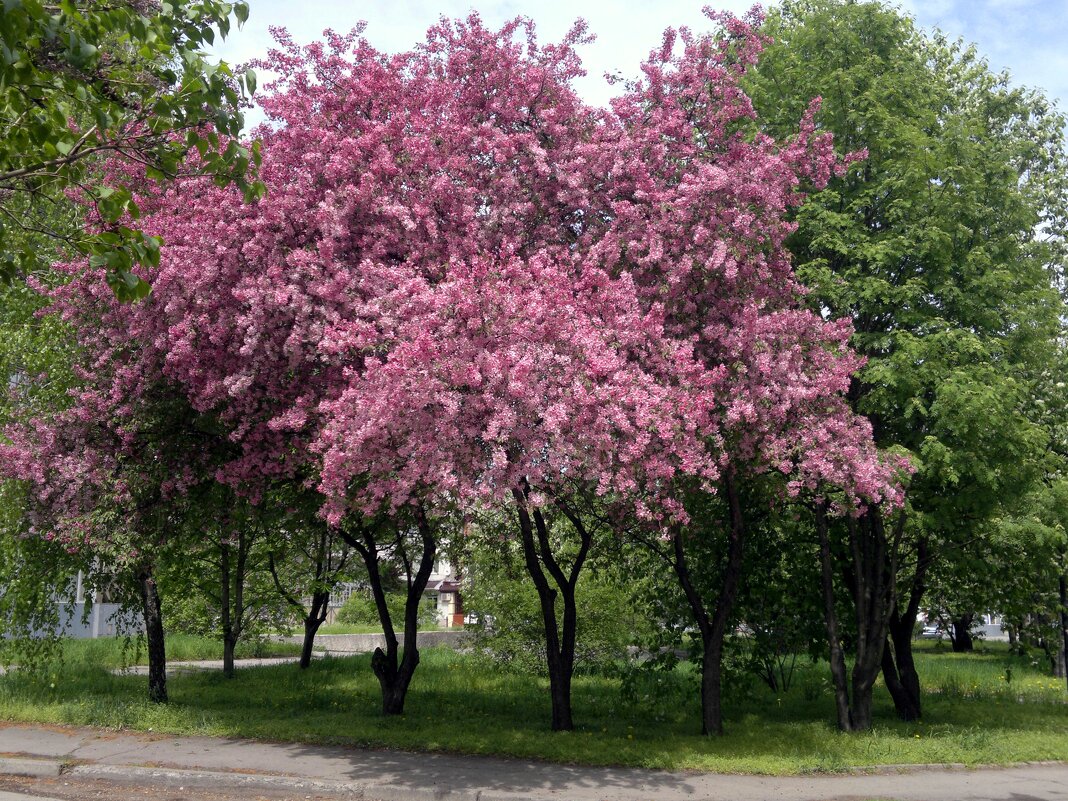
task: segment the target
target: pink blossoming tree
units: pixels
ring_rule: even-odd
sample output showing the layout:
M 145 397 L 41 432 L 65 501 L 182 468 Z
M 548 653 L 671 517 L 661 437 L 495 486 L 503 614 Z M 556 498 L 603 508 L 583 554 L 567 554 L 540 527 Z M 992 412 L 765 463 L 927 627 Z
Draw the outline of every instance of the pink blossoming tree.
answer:
M 725 498 L 731 565 L 714 606 L 691 587 L 686 591 L 705 644 L 704 731 L 720 732 L 719 658 L 742 561 L 745 524 L 738 487 L 752 476 L 775 471 L 798 493 L 835 485 L 851 504 L 895 501 L 891 472 L 877 457 L 866 425 L 841 400 L 857 362 L 846 346 L 848 328 L 803 311 L 783 242 L 791 228 L 785 217 L 804 183 L 819 187 L 837 167 L 827 139 L 806 118 L 788 144 L 750 133 L 753 111 L 737 81 L 761 50 L 752 21 L 718 16 L 719 36 L 671 33 L 609 110 L 587 107 L 570 85 L 582 70 L 574 49 L 587 35 L 580 24 L 558 45 L 540 45 L 524 19 L 492 32 L 474 17 L 433 27 L 419 48 L 393 56 L 377 52 L 355 32 L 301 48 L 279 33 L 280 46 L 260 65 L 281 75 L 262 102 L 270 123 L 261 130 L 267 199 L 250 206 L 232 189 L 144 191 L 145 230 L 166 242 L 150 299 L 130 306 L 107 301 L 89 346 L 100 372 L 85 377 L 111 404 L 134 403 L 161 378 L 222 432 L 229 450 L 211 462 L 212 477 L 258 500 L 271 481 L 319 488 L 325 517 L 364 558 L 388 642 L 373 658 L 387 714 L 399 714 L 418 659 L 414 619 L 445 522 L 469 507 L 492 507 L 513 518 L 544 613 L 554 729 L 572 728 L 570 689 L 576 638 L 575 588 L 595 538 L 594 516 L 606 508 L 669 541 L 668 560 L 687 587 L 686 538 L 695 536 L 688 501 L 695 493 Z M 380 561 L 400 554 L 410 578 L 402 651 L 381 590 Z M 58 295 L 58 309 L 78 308 L 101 282 L 87 274 Z M 553 553 L 550 526 L 568 528 L 580 545 L 570 563 Z M 129 359 L 115 342 L 137 343 Z

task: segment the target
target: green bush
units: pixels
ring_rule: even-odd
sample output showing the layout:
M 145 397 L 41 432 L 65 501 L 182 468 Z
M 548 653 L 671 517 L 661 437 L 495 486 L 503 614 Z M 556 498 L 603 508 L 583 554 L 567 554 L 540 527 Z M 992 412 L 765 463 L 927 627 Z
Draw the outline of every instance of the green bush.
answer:
M 506 570 L 484 563 L 470 578 L 464 593 L 465 610 L 478 617 L 478 623 L 464 627 L 471 630 L 475 649 L 494 664 L 515 672 L 540 675 L 547 673 L 545 658 L 545 632 L 537 593 L 526 573 L 511 577 Z M 617 670 L 619 661 L 626 657 L 626 648 L 639 640 L 634 628 L 629 597 L 624 588 L 604 577 L 589 571 L 579 581 L 576 593 L 578 613 L 575 664 L 575 674 L 607 675 Z M 562 617 L 562 604 L 557 603 L 558 617 Z
M 356 591 L 346 600 L 339 610 L 336 619 L 338 623 L 361 626 L 372 626 L 377 627 L 381 625 L 376 605 L 369 591 Z M 393 592 L 386 595 L 389 612 L 395 629 L 402 629 L 404 617 L 406 598 L 405 593 Z M 431 596 L 423 595 L 417 620 L 419 628 L 428 627 L 436 623 L 437 616 L 435 599 Z

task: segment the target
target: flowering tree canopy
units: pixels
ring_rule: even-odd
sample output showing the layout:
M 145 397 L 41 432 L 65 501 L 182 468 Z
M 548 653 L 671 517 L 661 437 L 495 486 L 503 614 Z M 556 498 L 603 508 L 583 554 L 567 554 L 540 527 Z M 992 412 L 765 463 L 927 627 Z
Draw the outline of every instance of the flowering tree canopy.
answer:
M 866 422 L 850 413 L 841 396 L 859 363 L 845 345 L 849 327 L 805 312 L 783 243 L 792 228 L 784 213 L 801 198 L 801 183 L 820 186 L 840 164 L 808 115 L 786 145 L 752 132 L 753 109 L 737 82 L 762 48 L 752 20 L 715 17 L 725 32 L 717 38 L 671 31 L 609 110 L 585 106 L 570 85 L 582 69 L 573 48 L 587 36 L 580 24 L 559 45 L 539 45 L 527 20 L 489 31 L 475 15 L 462 22 L 442 22 L 411 52 L 390 56 L 376 51 L 355 32 L 301 48 L 278 31 L 279 46 L 261 65 L 284 76 L 268 88 L 262 174 L 271 196 L 250 206 L 236 190 L 212 186 L 146 188 L 144 229 L 167 242 L 150 299 L 130 306 L 112 302 L 82 265 L 67 265 L 74 280 L 55 294 L 57 307 L 77 328 L 91 362 L 72 419 L 120 418 L 162 379 L 181 389 L 194 409 L 217 420 L 236 449 L 216 477 L 251 491 L 266 478 L 317 474 L 335 523 L 353 501 L 368 510 L 399 507 L 421 493 L 457 501 L 505 497 L 519 482 L 590 481 L 602 492 L 651 494 L 670 515 L 670 478 L 680 471 L 711 482 L 727 464 L 789 472 L 795 489 L 825 481 L 876 502 L 893 496 L 889 471 L 875 455 Z M 24 467 L 33 448 L 7 450 Z
M 879 459 L 867 422 L 852 413 L 842 397 L 860 361 L 847 347 L 850 327 L 806 311 L 785 247 L 789 209 L 843 168 L 809 112 L 785 144 L 755 132 L 755 111 L 738 83 L 763 48 L 754 18 L 711 15 L 720 30 L 713 36 L 671 30 L 609 109 L 592 108 L 571 87 L 582 71 L 575 49 L 588 35 L 580 23 L 557 45 L 539 45 L 531 22 L 519 19 L 493 32 L 474 14 L 463 21 L 443 21 L 411 52 L 389 55 L 374 50 L 356 31 L 301 48 L 277 31 L 278 47 L 257 65 L 282 76 L 267 88 L 261 171 L 267 198 L 247 205 L 238 189 L 202 182 L 179 187 L 142 182 L 142 229 L 166 243 L 157 269 L 143 271 L 154 292 L 140 304 L 118 304 L 91 269 L 69 263 L 70 282 L 53 293 L 54 309 L 72 323 L 87 359 L 83 386 L 61 416 L 8 432 L 8 471 L 37 485 L 41 499 L 76 498 L 75 487 L 109 485 L 115 454 L 69 442 L 107 428 L 120 453 L 145 456 L 135 432 L 160 416 L 160 393 L 177 395 L 212 443 L 186 459 L 186 444 L 150 456 L 163 494 L 175 493 L 210 475 L 257 500 L 271 480 L 296 480 L 321 490 L 326 520 L 340 526 L 348 516 L 395 515 L 407 506 L 428 507 L 519 502 L 522 515 L 578 488 L 616 502 L 664 531 L 687 521 L 677 477 L 714 492 L 725 477 L 779 470 L 793 493 L 835 486 L 855 505 L 898 500 L 892 466 Z

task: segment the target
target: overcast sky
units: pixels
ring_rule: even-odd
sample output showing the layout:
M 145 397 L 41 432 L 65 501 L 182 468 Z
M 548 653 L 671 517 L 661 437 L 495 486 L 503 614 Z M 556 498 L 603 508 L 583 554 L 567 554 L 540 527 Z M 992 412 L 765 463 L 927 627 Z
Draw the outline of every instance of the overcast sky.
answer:
M 708 27 L 700 9 L 706 0 L 662 0 L 624 3 L 604 0 L 249 0 L 250 18 L 243 30 L 234 32 L 214 53 L 234 65 L 263 54 L 272 42 L 267 26 L 287 27 L 299 43 L 318 38 L 326 27 L 345 33 L 363 19 L 368 25 L 365 35 L 376 48 L 390 52 L 409 49 L 439 16 L 464 16 L 474 8 L 494 27 L 518 15 L 530 16 L 537 25 L 540 41 L 558 40 L 578 17 L 586 18 L 598 41 L 580 51 L 589 74 L 578 87 L 589 102 L 602 104 L 613 94 L 602 78 L 605 72 L 622 72 L 626 78 L 634 74 L 641 59 L 657 44 L 664 27 L 688 25 L 698 30 Z M 1017 84 L 1042 88 L 1064 111 L 1068 102 L 1068 0 L 899 0 L 924 28 L 938 27 L 951 36 L 975 42 L 995 69 L 1008 68 Z M 712 7 L 740 13 L 752 6 L 751 0 L 711 0 Z M 259 115 L 249 115 L 252 123 Z

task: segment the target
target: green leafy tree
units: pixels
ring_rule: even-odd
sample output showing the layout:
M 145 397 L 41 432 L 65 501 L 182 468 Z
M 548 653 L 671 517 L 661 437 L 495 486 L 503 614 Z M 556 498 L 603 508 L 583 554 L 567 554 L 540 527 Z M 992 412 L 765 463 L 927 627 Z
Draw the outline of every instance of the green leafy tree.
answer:
M 21 233 L 29 231 L 60 240 L 68 251 L 88 256 L 94 266 L 107 266 L 108 282 L 121 298 L 137 298 L 147 293 L 149 286 L 132 272 L 134 264 L 157 265 L 160 241 L 137 230 L 139 211 L 119 170 L 103 171 L 103 162 L 131 164 L 137 174 L 156 180 L 173 179 L 190 172 L 211 174 L 220 185 L 235 181 L 252 197 L 262 189 L 249 175 L 249 166 L 258 160 L 258 146 L 240 144 L 242 97 L 255 91 L 256 79 L 252 70 L 236 76 L 226 64 L 209 62 L 199 50 L 229 32 L 231 15 L 241 24 L 248 16 L 248 3 L 211 0 L 118 0 L 106 3 L 71 0 L 5 0 L 0 7 L 0 275 L 9 279 L 36 271 L 41 256 Z M 56 213 L 66 205 L 64 194 L 74 191 L 88 208 L 90 224 L 83 229 L 55 224 Z
M 66 623 L 56 598 L 73 597 L 77 571 L 90 569 L 92 563 L 82 554 L 71 554 L 58 543 L 29 536 L 27 488 L 20 482 L 4 479 L 0 484 L 0 626 L 5 644 L 0 655 L 6 662 L 18 662 L 24 669 L 41 665 L 51 656 Z M 24 282 L 0 285 L 0 431 L 10 422 L 64 407 L 67 401 L 67 391 L 75 382 L 71 369 L 76 348 L 65 323 L 55 318 L 37 315 L 45 300 Z M 55 251 L 53 239 L 28 229 L 12 234 L 18 248 L 36 251 L 44 256 Z M 74 229 L 75 219 L 69 203 L 58 207 L 51 223 L 58 230 Z M 15 196 L 9 200 L 14 208 L 26 207 L 27 199 Z M 45 272 L 37 276 L 45 285 L 56 279 Z
M 917 468 L 908 492 L 908 514 L 886 524 L 872 519 L 831 532 L 843 542 L 840 553 L 861 553 L 863 565 L 840 565 L 843 584 L 858 602 L 877 583 L 885 592 L 872 617 L 852 632 L 855 644 L 871 655 L 867 670 L 854 669 L 854 688 L 869 691 L 881 666 L 900 713 L 908 719 L 920 716 L 919 680 L 911 658 L 911 637 L 933 559 L 952 559 L 998 509 L 1002 498 L 1020 495 L 1038 478 L 1047 434 L 1024 413 L 1035 367 L 1047 363 L 1058 324 L 1059 299 L 1053 285 L 1063 278 L 1063 241 L 1068 193 L 1062 119 L 1040 93 L 1012 87 L 1007 75 L 993 73 L 973 48 L 918 32 L 909 18 L 882 3 L 838 0 L 789 0 L 770 14 L 764 31 L 774 39 L 753 75 L 750 91 L 767 131 L 782 137 L 813 96 L 823 97 L 817 124 L 833 133 L 840 153 L 866 151 L 866 157 L 801 208 L 790 245 L 800 277 L 812 288 L 811 304 L 829 317 L 850 317 L 856 329 L 852 344 L 869 359 L 850 392 L 854 409 L 870 417 L 879 446 L 907 450 Z M 854 548 L 864 531 L 876 531 L 872 547 Z

